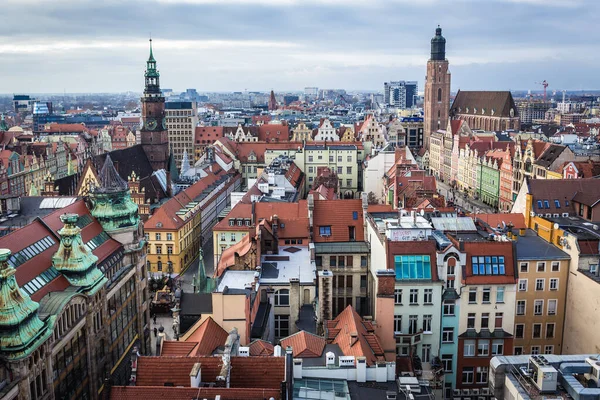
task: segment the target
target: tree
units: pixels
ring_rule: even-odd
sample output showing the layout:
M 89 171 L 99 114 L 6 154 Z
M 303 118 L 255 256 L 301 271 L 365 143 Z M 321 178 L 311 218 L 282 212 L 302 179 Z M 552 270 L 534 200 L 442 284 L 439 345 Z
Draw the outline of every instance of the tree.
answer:
M 369 205 L 374 204 L 379 204 L 379 200 L 373 192 L 371 192 L 373 191 L 369 192 L 367 197 L 367 201 Z

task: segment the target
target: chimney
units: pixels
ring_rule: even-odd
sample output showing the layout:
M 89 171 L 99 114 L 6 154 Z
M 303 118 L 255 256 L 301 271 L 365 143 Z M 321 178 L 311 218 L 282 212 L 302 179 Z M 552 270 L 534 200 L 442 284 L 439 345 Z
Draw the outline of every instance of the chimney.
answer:
M 256 212 L 255 207 L 256 209 L 256 203 L 253 201 L 251 205 L 251 213 L 252 211 L 251 220 L 251 226 L 255 226 L 256 222 Z
M 279 221 L 277 214 L 274 214 L 272 217 L 272 225 L 273 235 L 274 235 L 276 239 L 278 239 L 278 235 Z
M 200 388 L 201 378 L 201 363 L 195 363 L 190 373 L 190 387 L 196 388 Z
M 275 347 L 274 345 L 274 356 L 277 357 L 281 357 L 282 355 L 282 349 L 280 345 L 276 345 Z

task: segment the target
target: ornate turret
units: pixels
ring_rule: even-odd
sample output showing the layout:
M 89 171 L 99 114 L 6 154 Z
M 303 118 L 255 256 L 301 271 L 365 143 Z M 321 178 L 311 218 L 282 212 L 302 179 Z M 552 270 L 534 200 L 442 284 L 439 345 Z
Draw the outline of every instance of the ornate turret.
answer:
M 442 35 L 442 28 L 438 25 L 435 36 L 431 40 L 431 60 L 440 61 L 445 60 L 445 49 L 446 39 Z
M 92 203 L 92 215 L 100 222 L 104 229 L 109 233 L 118 229 L 134 227 L 139 224 L 138 206 L 132 200 L 127 182 L 121 178 L 115 168 L 109 154 L 106 159 L 98 177 L 99 186 L 94 189 L 90 196 Z
M 60 245 L 58 250 L 52 258 L 52 262 L 55 269 L 64 275 L 72 286 L 83 287 L 88 293 L 93 294 L 105 284 L 107 280 L 101 271 L 95 266 L 99 258 L 87 249 L 82 240 L 81 235 L 81 229 L 76 225 L 79 218 L 78 214 L 63 214 L 60 218 L 64 225 L 62 229 L 58 231 L 61 237 Z
M 180 174 L 181 177 L 185 176 L 185 175 L 190 168 L 190 165 L 187 150 L 184 150 L 182 161 L 181 165 Z
M 147 63 L 145 74 L 145 94 L 160 94 L 160 88 L 159 79 L 160 75 L 157 69 L 156 62 L 153 56 L 152 43 L 152 39 L 150 39 L 150 53 L 148 58 Z
M 198 268 L 198 272 L 197 285 L 195 282 L 195 286 L 198 293 L 210 293 L 214 291 L 216 286 L 215 280 L 211 278 L 206 276 L 205 267 L 203 259 L 203 249 L 200 247 L 199 254 Z
M 9 359 L 19 359 L 25 357 L 36 348 L 53 333 L 46 324 L 39 319 L 37 312 L 39 304 L 31 299 L 17 284 L 15 276 L 16 271 L 8 262 L 11 252 L 7 249 L 0 249 L 0 354 Z

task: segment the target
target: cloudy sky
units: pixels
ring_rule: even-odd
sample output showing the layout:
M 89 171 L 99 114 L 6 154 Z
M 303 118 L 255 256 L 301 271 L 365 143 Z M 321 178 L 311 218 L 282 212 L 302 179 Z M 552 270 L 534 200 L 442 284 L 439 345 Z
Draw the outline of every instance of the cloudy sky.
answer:
M 599 0 L 127 0 L 2 0 L 2 21 L 0 28 L 0 93 L 105 92 L 142 91 L 144 66 L 148 53 L 148 36 L 152 35 L 163 87 L 183 90 L 190 87 L 203 91 L 260 90 L 300 90 L 307 86 L 356 90 L 381 90 L 385 80 L 418 80 L 422 90 L 430 39 L 439 23 L 447 40 L 447 56 L 453 76 L 451 89 L 540 89 L 535 83 L 547 79 L 551 89 L 599 89 L 598 56 L 600 49 L 597 20 L 600 9 Z

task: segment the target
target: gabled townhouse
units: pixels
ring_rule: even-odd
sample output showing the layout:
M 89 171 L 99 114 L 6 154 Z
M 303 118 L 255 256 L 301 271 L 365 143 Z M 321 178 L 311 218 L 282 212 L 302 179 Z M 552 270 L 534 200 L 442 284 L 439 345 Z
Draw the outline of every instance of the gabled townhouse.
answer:
M 321 120 L 318 128 L 317 133 L 314 138 L 315 141 L 339 141 L 340 139 L 336 130 L 332 123 L 329 119 L 326 118 Z

